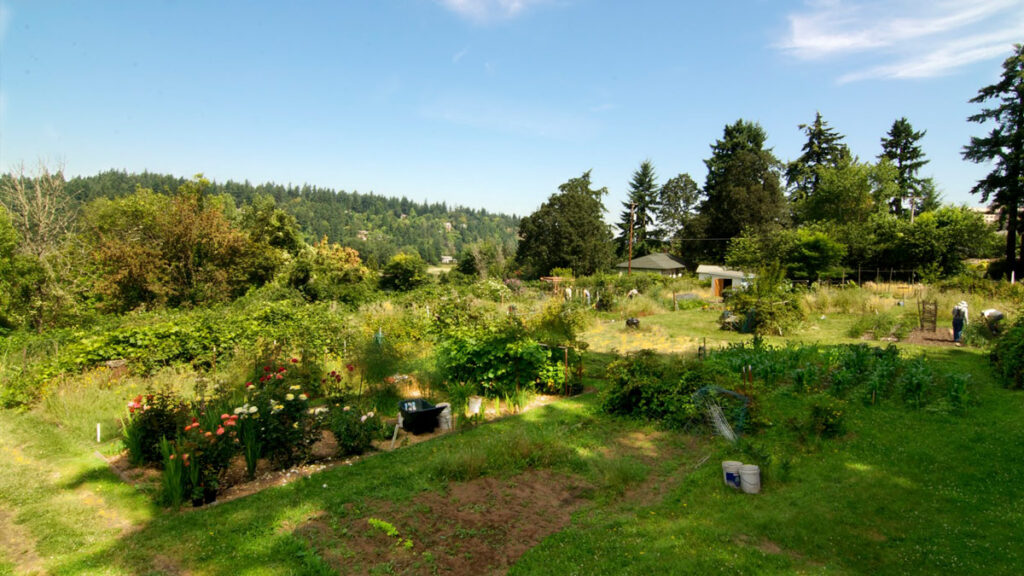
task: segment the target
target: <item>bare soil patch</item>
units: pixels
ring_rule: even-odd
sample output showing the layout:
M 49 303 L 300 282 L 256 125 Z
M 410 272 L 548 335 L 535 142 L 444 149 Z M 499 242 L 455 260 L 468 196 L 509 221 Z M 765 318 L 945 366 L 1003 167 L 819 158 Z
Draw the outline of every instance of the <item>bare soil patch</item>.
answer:
M 903 342 L 921 345 L 941 346 L 952 347 L 956 344 L 953 340 L 951 330 L 939 328 L 936 332 L 915 330 L 909 334 Z
M 589 487 L 579 479 L 545 471 L 531 471 L 506 480 L 487 478 L 449 485 L 446 491 L 424 493 L 407 503 L 370 502 L 356 510 L 351 508 L 352 517 L 340 518 L 322 515 L 296 528 L 293 533 L 309 542 L 325 560 L 342 573 L 363 575 L 385 566 L 394 574 L 415 575 L 441 574 L 459 576 L 503 573 L 525 552 L 568 524 L 574 511 L 584 504 Z M 397 529 L 397 535 L 388 535 L 375 521 L 383 521 Z

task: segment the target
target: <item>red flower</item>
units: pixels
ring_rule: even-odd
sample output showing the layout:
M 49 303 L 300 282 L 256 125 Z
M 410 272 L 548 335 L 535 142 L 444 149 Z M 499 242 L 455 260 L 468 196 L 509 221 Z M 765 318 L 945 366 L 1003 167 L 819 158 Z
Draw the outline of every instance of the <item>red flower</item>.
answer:
M 299 359 L 295 358 L 291 358 L 291 363 L 295 364 L 299 362 Z
M 253 386 L 253 383 L 251 382 L 247 382 L 245 386 L 248 388 Z
M 279 367 L 277 371 L 278 373 L 282 373 L 286 371 L 286 368 L 282 366 L 283 367 Z
M 272 368 L 269 366 L 264 366 L 263 370 L 266 372 L 270 372 Z
M 355 366 L 354 365 L 350 363 L 351 364 L 347 364 L 346 367 L 349 372 L 353 372 L 355 370 Z

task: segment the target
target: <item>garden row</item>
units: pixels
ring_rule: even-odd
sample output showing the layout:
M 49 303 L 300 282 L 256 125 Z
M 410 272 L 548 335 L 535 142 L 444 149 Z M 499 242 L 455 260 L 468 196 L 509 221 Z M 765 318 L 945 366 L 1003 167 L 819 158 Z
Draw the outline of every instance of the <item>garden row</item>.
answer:
M 915 410 L 925 408 L 951 413 L 962 413 L 970 403 L 970 378 L 965 374 L 938 374 L 924 355 L 905 357 L 894 344 L 883 348 L 864 344 L 832 346 L 803 345 L 767 346 L 758 340 L 711 351 L 704 360 L 674 356 L 660 356 L 651 351 L 640 351 L 619 359 L 608 366 L 608 385 L 603 392 L 602 408 L 609 413 L 656 421 L 669 428 L 684 429 L 703 423 L 707 416 L 702 398 L 713 397 L 738 433 L 752 433 L 772 423 L 759 409 L 762 400 L 773 394 L 787 394 L 802 399 L 805 416 L 788 423 L 806 433 L 822 437 L 833 437 L 845 433 L 844 413 L 847 402 L 856 401 L 869 405 L 893 401 Z

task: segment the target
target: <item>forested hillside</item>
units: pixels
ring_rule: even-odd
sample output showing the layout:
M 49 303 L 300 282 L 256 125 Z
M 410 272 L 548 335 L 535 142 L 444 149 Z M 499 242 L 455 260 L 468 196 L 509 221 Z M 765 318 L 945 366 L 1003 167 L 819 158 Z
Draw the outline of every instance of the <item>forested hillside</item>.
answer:
M 485 240 L 497 242 L 508 250 L 514 250 L 518 217 L 438 203 L 415 202 L 405 198 L 388 198 L 371 193 L 348 192 L 306 185 L 255 184 L 228 180 L 222 183 L 212 181 L 207 192 L 212 195 L 230 195 L 238 207 L 251 204 L 256 197 L 272 196 L 277 206 L 295 217 L 308 242 L 314 242 L 326 236 L 330 242 L 355 248 L 368 266 L 379 268 L 398 252 L 416 252 L 428 263 L 438 263 L 443 255 L 457 256 L 466 246 Z M 171 194 L 186 182 L 185 178 L 146 172 L 138 174 L 112 170 L 92 176 L 72 178 L 67 185 L 70 194 L 84 204 L 99 197 L 112 199 L 127 196 L 140 187 Z

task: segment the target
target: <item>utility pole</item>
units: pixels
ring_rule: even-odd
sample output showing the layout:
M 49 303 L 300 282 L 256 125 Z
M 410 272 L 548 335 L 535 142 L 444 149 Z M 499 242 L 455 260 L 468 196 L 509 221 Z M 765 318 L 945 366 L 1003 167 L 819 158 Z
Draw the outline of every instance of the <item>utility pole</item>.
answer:
M 628 267 L 627 276 L 631 276 L 631 268 L 632 252 L 633 240 L 634 222 L 634 218 L 635 202 L 631 203 L 630 222 L 629 236 L 628 251 Z

